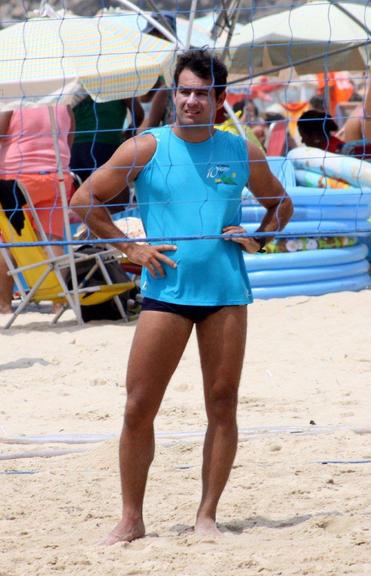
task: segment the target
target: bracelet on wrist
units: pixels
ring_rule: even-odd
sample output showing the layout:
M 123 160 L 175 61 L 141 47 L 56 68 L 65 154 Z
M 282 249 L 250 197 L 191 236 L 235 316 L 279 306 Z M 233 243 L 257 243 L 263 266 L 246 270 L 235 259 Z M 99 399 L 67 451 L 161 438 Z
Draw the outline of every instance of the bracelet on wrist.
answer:
M 265 253 L 265 247 L 267 242 L 265 237 L 253 237 L 253 239 L 259 246 L 260 247 L 258 251 L 256 252 L 261 253 Z

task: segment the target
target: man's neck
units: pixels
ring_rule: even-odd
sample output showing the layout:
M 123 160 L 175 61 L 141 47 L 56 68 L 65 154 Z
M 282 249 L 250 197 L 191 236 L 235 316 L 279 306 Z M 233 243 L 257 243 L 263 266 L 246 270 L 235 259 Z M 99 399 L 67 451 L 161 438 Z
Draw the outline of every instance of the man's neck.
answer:
M 215 133 L 215 129 L 212 125 L 203 127 L 197 126 L 184 127 L 180 126 L 176 123 L 172 125 L 172 129 L 175 135 L 181 139 L 193 143 L 197 143 L 201 142 L 206 141 L 212 137 Z

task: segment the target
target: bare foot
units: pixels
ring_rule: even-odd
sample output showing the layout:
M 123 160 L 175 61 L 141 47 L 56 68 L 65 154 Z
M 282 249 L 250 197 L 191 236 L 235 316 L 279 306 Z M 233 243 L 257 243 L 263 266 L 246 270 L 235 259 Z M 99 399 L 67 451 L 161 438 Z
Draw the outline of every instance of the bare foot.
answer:
M 109 546 L 117 543 L 118 542 L 130 542 L 136 539 L 141 538 L 145 536 L 145 529 L 144 524 L 142 520 L 135 521 L 121 520 L 115 527 L 107 536 L 101 543 L 101 544 Z
M 219 538 L 223 536 L 223 534 L 217 527 L 216 523 L 213 519 L 209 518 L 197 518 L 195 526 L 195 533 L 203 537 L 210 537 L 213 539 Z
M 56 314 L 62 310 L 64 306 L 64 304 L 58 302 L 54 302 L 52 306 L 52 313 Z
M 0 305 L 0 314 L 8 314 L 12 313 L 12 309 L 11 305 Z

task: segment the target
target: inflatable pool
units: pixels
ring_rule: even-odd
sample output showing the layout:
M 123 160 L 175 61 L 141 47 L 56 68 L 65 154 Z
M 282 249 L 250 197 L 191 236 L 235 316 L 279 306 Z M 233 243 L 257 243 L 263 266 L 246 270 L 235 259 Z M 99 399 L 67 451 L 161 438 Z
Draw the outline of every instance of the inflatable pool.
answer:
M 285 186 L 294 204 L 294 213 L 292 219 L 283 232 L 281 237 L 306 236 L 328 236 L 333 235 L 338 236 L 369 235 L 371 231 L 371 224 L 369 220 L 371 213 L 371 188 L 357 188 L 353 186 L 346 189 L 314 188 L 299 186 Z M 242 224 L 248 232 L 253 232 L 264 216 L 265 210 L 250 193 L 245 199 L 242 206 L 241 215 Z
M 245 264 L 249 277 L 254 297 L 260 299 L 305 295 L 311 296 L 346 290 L 356 291 L 368 287 L 370 282 L 369 265 L 367 259 L 368 248 L 364 243 L 349 247 L 319 250 L 310 250 L 291 253 L 244 255 Z
M 340 179 L 334 178 L 330 178 L 311 171 L 305 170 L 296 170 L 295 173 L 296 179 L 296 183 L 303 186 L 310 187 L 323 188 L 342 189 L 346 189 L 350 187 L 350 184 Z
M 371 213 L 371 209 L 366 205 L 351 205 L 347 206 L 331 205 L 326 206 L 320 205 L 313 206 L 309 205 L 303 206 L 295 205 L 293 216 L 291 221 L 339 220 L 362 221 L 366 221 Z M 261 206 L 242 206 L 242 222 L 247 223 L 252 222 L 259 223 L 267 211 Z
M 357 187 L 351 187 L 347 189 L 332 189 L 314 188 L 302 186 L 286 186 L 286 190 L 292 199 L 295 206 L 362 206 L 371 206 L 371 187 L 365 187 L 361 189 Z M 252 205 L 259 206 L 259 202 L 249 193 L 243 205 Z
M 318 206 L 360 206 L 362 205 L 371 206 L 371 188 L 367 187 L 361 188 L 353 186 L 347 189 L 331 189 L 315 188 L 300 186 L 290 187 L 289 185 L 286 189 L 288 193 L 293 200 L 295 206 L 303 206 L 307 205 Z
M 291 221 L 279 235 L 281 237 L 315 236 L 318 235 L 326 236 L 337 235 L 350 235 L 366 236 L 371 233 L 371 223 L 366 220 L 359 221 L 357 220 L 316 220 L 314 221 Z M 247 232 L 253 235 L 256 230 L 256 223 L 248 223 L 242 222 L 241 224 Z
M 317 250 L 341 248 L 354 245 L 358 242 L 356 237 L 342 236 L 334 236 L 328 237 L 324 236 L 316 237 L 310 237 L 299 237 L 286 239 L 284 238 L 275 239 L 271 242 L 267 244 L 265 249 L 266 253 L 280 253 Z
M 322 250 L 310 250 L 298 253 L 262 254 L 251 254 L 243 253 L 247 271 L 250 272 L 266 270 L 278 270 L 294 268 L 305 268 L 345 264 L 357 262 L 363 260 L 367 255 L 368 249 L 365 244 L 361 243 L 354 246 Z
M 275 156 L 268 156 L 267 159 L 268 164 L 271 171 L 285 187 L 290 186 L 296 186 L 296 180 L 295 169 L 293 163 L 285 157 L 281 156 L 273 157 Z
M 329 177 L 343 180 L 359 188 L 366 187 L 371 187 L 371 164 L 366 161 L 354 157 L 336 154 L 316 148 L 308 147 L 298 147 L 288 152 L 287 158 L 293 161 L 295 169 L 306 170 L 319 173 Z
M 340 279 L 328 281 L 315 282 L 300 284 L 285 285 L 272 287 L 266 287 L 252 288 L 252 292 L 255 299 L 263 299 L 282 298 L 294 296 L 318 296 L 330 293 L 345 291 L 359 291 L 367 288 L 370 284 L 370 277 L 367 273 L 357 277 Z

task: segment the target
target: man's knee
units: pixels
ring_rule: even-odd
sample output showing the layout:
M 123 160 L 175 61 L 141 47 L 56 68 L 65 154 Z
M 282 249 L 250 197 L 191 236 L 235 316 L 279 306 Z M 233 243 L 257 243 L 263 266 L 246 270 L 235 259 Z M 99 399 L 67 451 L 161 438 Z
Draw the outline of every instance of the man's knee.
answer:
M 133 430 L 141 428 L 146 426 L 152 424 L 155 414 L 152 404 L 149 399 L 140 396 L 132 397 L 129 396 L 127 400 L 125 411 L 124 420 L 125 427 Z
M 224 385 L 220 386 L 214 386 L 207 395 L 207 406 L 209 418 L 225 423 L 230 422 L 235 420 L 237 407 L 238 395 L 237 387 L 230 385 Z

